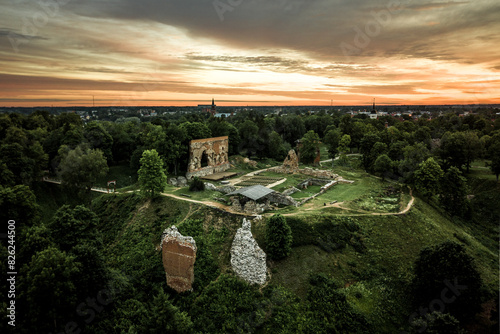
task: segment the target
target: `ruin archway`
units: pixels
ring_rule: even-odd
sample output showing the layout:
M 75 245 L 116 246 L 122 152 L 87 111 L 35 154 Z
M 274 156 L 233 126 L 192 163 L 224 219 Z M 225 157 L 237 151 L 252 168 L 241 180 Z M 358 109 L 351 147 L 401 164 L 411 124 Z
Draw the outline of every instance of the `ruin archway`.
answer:
M 190 143 L 190 159 L 188 163 L 188 169 L 186 176 L 189 180 L 195 177 L 201 177 L 225 171 L 230 168 L 228 156 L 228 136 L 223 137 L 209 138 L 193 140 Z
M 209 162 L 207 153 L 208 152 L 204 151 L 201 156 L 200 165 L 201 169 L 202 168 L 209 166 Z

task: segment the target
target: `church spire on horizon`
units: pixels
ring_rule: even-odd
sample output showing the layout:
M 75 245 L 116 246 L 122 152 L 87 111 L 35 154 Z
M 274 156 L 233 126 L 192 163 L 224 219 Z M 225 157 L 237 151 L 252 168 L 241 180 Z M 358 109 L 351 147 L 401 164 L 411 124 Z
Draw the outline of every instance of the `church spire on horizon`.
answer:
M 213 97 L 212 99 L 212 103 L 210 111 L 211 114 L 214 115 L 216 114 L 216 107 L 215 102 Z

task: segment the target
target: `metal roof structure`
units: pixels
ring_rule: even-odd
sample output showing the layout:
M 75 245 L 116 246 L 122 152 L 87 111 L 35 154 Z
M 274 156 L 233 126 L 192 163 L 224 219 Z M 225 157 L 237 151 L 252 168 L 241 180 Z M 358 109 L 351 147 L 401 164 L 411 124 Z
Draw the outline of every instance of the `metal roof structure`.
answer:
M 274 190 L 268 188 L 261 185 L 253 185 L 253 186 L 242 188 L 232 192 L 226 195 L 241 195 L 256 201 L 274 192 Z

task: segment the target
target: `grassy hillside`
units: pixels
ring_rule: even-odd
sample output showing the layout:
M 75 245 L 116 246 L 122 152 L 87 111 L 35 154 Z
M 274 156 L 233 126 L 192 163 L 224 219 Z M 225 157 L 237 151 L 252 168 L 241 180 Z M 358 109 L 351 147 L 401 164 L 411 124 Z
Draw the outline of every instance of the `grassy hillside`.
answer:
M 282 261 L 268 262 L 270 279 L 266 288 L 251 287 L 234 278 L 231 268 L 229 250 L 236 231 L 241 225 L 241 217 L 225 213 L 197 204 L 165 197 L 147 200 L 136 194 L 106 194 L 95 196 L 91 208 L 100 217 L 98 229 L 103 236 L 105 260 L 112 271 L 133 278 L 129 293 L 120 298 L 106 316 L 107 320 L 95 323 L 87 329 L 97 332 L 110 323 L 119 322 L 132 299 L 148 308 L 154 295 L 163 289 L 171 302 L 192 320 L 194 328 L 202 332 L 237 332 L 243 328 L 245 332 L 268 333 L 285 332 L 333 332 L 316 313 L 324 308 L 328 319 L 345 312 L 347 322 L 359 323 L 355 329 L 346 329 L 340 320 L 335 332 L 395 333 L 408 328 L 408 317 L 415 311 L 411 307 L 411 281 L 414 262 L 423 247 L 451 240 L 464 244 L 469 254 L 473 256 L 484 283 L 483 301 L 493 300 L 498 294 L 499 275 L 498 260 L 498 227 L 490 216 L 494 205 L 490 203 L 498 198 L 498 188 L 486 179 L 471 185 L 476 196 L 472 204 L 479 212 L 476 218 L 468 221 L 447 217 L 439 210 L 417 198 L 414 207 L 405 216 L 361 216 L 335 215 L 326 210 L 286 216 L 294 237 L 292 254 Z M 195 282 L 191 293 L 177 294 L 166 285 L 159 247 L 161 232 L 175 223 L 181 233 L 195 237 L 198 248 L 195 270 Z M 42 184 L 37 189 L 38 200 L 42 207 L 45 222 L 58 206 L 73 199 L 56 185 Z M 326 304 L 318 304 L 313 300 L 314 292 L 322 294 L 325 286 L 335 286 L 335 302 L 325 301 L 337 305 L 341 310 L 327 310 Z M 253 233 L 260 246 L 265 250 L 265 220 L 253 223 Z M 368 188 L 376 192 L 384 192 L 384 185 L 377 178 L 366 178 L 361 184 L 364 192 Z M 359 195 L 355 187 L 346 185 L 335 189 L 336 195 L 346 200 Z M 372 328 L 368 330 L 363 324 L 365 320 Z M 477 224 L 477 219 L 484 219 L 482 224 Z
M 294 236 L 294 246 L 291 255 L 285 260 L 270 263 L 270 287 L 281 286 L 302 299 L 302 304 L 307 303 L 307 295 L 310 288 L 309 279 L 314 274 L 323 273 L 338 283 L 342 292 L 353 309 L 362 314 L 377 328 L 377 332 L 396 332 L 407 325 L 408 317 L 413 311 L 410 307 L 409 285 L 414 261 L 422 247 L 437 244 L 445 240 L 454 240 L 465 244 L 469 252 L 475 259 L 487 289 L 487 296 L 493 296 L 498 286 L 498 253 L 494 247 L 496 243 L 476 238 L 470 227 L 448 220 L 426 203 L 417 199 L 416 206 L 405 216 L 342 217 L 330 216 L 288 217 Z M 110 266 L 138 278 L 138 287 L 146 294 L 160 286 L 171 293 L 177 304 L 187 312 L 191 310 L 193 300 L 200 297 L 224 273 L 231 275 L 229 249 L 236 230 L 241 224 L 241 218 L 225 214 L 194 204 L 163 197 L 152 201 L 147 201 L 133 194 L 100 195 L 93 203 L 93 210 L 101 217 L 99 229 L 103 232 L 106 249 L 106 257 Z M 158 247 L 162 230 L 173 224 L 177 225 L 181 233 L 194 236 L 199 248 L 195 270 L 196 281 L 193 294 L 177 295 L 167 288 Z M 265 249 L 265 221 L 253 225 L 254 234 L 259 244 Z

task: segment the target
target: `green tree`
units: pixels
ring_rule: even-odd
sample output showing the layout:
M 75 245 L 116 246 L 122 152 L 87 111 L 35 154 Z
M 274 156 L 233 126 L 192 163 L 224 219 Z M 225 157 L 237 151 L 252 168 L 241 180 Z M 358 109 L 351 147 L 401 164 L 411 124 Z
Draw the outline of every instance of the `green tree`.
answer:
M 468 191 L 467 180 L 462 175 L 461 171 L 455 167 L 450 167 L 444 175 L 441 181 L 441 190 L 440 201 L 448 212 L 461 216 L 467 213 L 470 208 L 470 204 L 467 198 Z
M 7 233 L 7 225 L 9 220 L 15 220 L 17 228 L 22 229 L 33 225 L 39 219 L 40 208 L 36 201 L 36 197 L 28 186 L 20 185 L 12 187 L 2 187 L 0 184 L 0 216 L 2 229 L 0 233 Z
M 341 154 L 348 154 L 350 150 L 349 149 L 351 142 L 351 136 L 346 134 L 345 134 L 340 138 L 338 149 Z
M 194 177 L 194 178 L 189 186 L 189 191 L 196 192 L 205 190 L 205 185 L 203 181 L 197 177 Z
M 173 169 L 175 176 L 180 168 L 179 165 L 180 161 L 183 156 L 187 156 L 188 152 L 188 146 L 184 145 L 185 139 L 187 138 L 187 134 L 185 129 L 181 127 L 174 124 L 170 124 L 166 130 L 165 146 L 167 149 L 163 151 L 164 156 L 164 160 L 167 166 Z
M 418 143 L 411 146 L 407 146 L 403 149 L 403 153 L 404 159 L 399 165 L 398 169 L 399 173 L 402 177 L 405 182 L 411 183 L 413 178 L 413 174 L 420 164 L 430 157 L 430 153 L 426 146 L 422 143 Z
M 362 157 L 363 166 L 367 172 L 370 168 L 373 163 L 374 159 L 371 154 L 372 147 L 373 147 L 375 143 L 380 141 L 380 137 L 375 133 L 366 133 L 361 140 L 360 145 L 360 152 L 363 156 Z
M 261 148 L 259 142 L 259 129 L 257 125 L 251 120 L 247 120 L 241 124 L 238 129 L 241 140 L 240 145 L 239 152 L 245 154 L 250 157 L 256 154 Z
M 195 332 L 212 333 L 244 333 L 254 329 L 247 322 L 247 318 L 256 313 L 259 299 L 259 292 L 240 279 L 226 274 L 222 274 L 205 288 L 195 300 L 191 309 L 191 314 L 197 315 L 193 319 L 195 326 Z M 257 322 L 257 318 L 253 321 Z
M 425 198 L 429 198 L 438 193 L 440 189 L 441 178 L 443 177 L 443 172 L 441 168 L 437 162 L 432 158 L 428 158 L 425 162 L 421 163 L 418 168 L 415 172 L 413 176 L 413 183 L 417 191 Z
M 323 142 L 327 147 L 328 152 L 331 159 L 335 159 L 336 154 L 338 153 L 338 149 L 341 136 L 341 131 L 335 128 L 328 127 L 327 129 L 329 129 L 326 134 L 323 140 Z
M 159 156 L 157 151 L 153 149 L 144 151 L 140 160 L 141 166 L 138 172 L 141 190 L 146 196 L 151 197 L 155 197 L 159 193 L 163 191 L 167 183 L 167 177 L 164 170 L 163 166 L 163 162 Z
M 382 177 L 383 181 L 387 175 L 392 175 L 392 167 L 393 161 L 385 154 L 381 154 L 383 155 L 378 156 L 374 163 L 373 168 L 374 172 L 380 175 Z
M 98 219 L 95 213 L 94 213 L 83 205 L 79 205 L 73 208 L 68 205 L 62 205 L 55 213 L 51 221 L 47 224 L 52 238 L 59 246 L 60 250 L 68 251 L 72 249 L 76 244 L 85 242 L 100 246 L 100 240 L 97 233 Z
M 465 334 L 461 329 L 459 321 L 454 317 L 447 313 L 443 313 L 435 311 L 430 314 L 426 314 L 424 317 L 416 319 L 409 324 L 411 325 L 410 332 L 412 334 L 426 333 L 429 334 Z
M 339 142 L 338 148 L 340 155 L 338 161 L 339 164 L 345 166 L 349 165 L 348 164 L 348 160 L 347 155 L 349 153 L 350 149 L 351 139 L 350 135 L 346 134 L 344 134 L 341 138 Z
M 56 248 L 50 247 L 33 255 L 30 262 L 24 265 L 21 271 L 25 276 L 20 280 L 19 287 L 21 302 L 26 302 L 27 309 L 23 311 L 25 315 L 24 319 L 35 328 L 37 332 L 59 332 L 64 329 L 65 324 L 74 316 L 74 305 L 77 305 L 77 288 L 74 283 L 77 279 L 80 272 L 80 264 L 75 261 L 75 257 L 64 252 Z
M 223 119 L 219 118 L 211 118 L 209 123 L 209 127 L 212 133 L 212 137 L 228 136 L 229 144 L 229 155 L 238 154 L 238 149 L 240 142 L 240 138 L 238 130 L 233 124 L 229 123 Z
M 80 273 L 73 283 L 77 287 L 79 299 L 84 300 L 89 296 L 93 296 L 97 295 L 99 291 L 105 287 L 110 278 L 110 273 L 106 264 L 105 256 L 101 250 L 94 246 L 83 240 L 73 247 L 70 254 L 75 256 L 75 261 L 80 264 Z
M 469 173 L 472 162 L 480 156 L 481 152 L 481 144 L 478 136 L 475 131 L 467 131 L 463 133 L 465 145 L 465 156 L 466 162 L 465 160 L 466 165 L 467 173 Z
M 83 192 L 90 193 L 92 186 L 96 183 L 98 179 L 107 175 L 109 169 L 107 163 L 106 159 L 102 151 L 88 148 L 81 145 L 72 150 L 69 150 L 66 154 L 64 151 L 64 147 L 60 150 L 62 157 L 58 170 L 58 174 L 61 179 L 63 185 Z
M 130 162 L 130 154 L 135 150 L 137 146 L 136 141 L 138 135 L 139 129 L 136 123 L 131 121 L 125 122 L 118 122 L 118 120 L 114 123 L 106 123 L 106 128 L 108 132 L 112 138 L 112 155 L 114 160 L 118 162 L 125 161 Z
M 412 282 L 414 307 L 428 307 L 433 300 L 442 296 L 447 299 L 443 302 L 444 308 L 443 312 L 449 313 L 455 317 L 460 321 L 473 318 L 476 313 L 481 309 L 480 300 L 482 281 L 480 275 L 474 264 L 474 260 L 466 251 L 462 245 L 452 241 L 446 241 L 438 245 L 422 249 L 415 263 L 414 270 L 414 277 Z
M 500 135 L 495 135 L 492 139 L 488 150 L 489 154 L 489 158 L 491 159 L 491 165 L 490 167 L 493 174 L 496 175 L 497 182 L 498 182 L 500 173 Z
M 353 147 L 359 148 L 359 147 L 361 140 L 366 133 L 370 132 L 369 128 L 373 130 L 373 126 L 371 125 L 366 124 L 362 121 L 356 121 L 352 124 L 352 128 L 351 133 L 348 134 L 350 137 L 349 147 Z
M 112 150 L 113 146 L 113 138 L 103 126 L 101 123 L 94 121 L 87 124 L 84 129 L 84 136 L 89 144 L 90 148 L 94 149 L 98 149 L 102 151 L 106 157 L 108 162 L 114 161 L 113 160 Z
M 206 123 L 196 122 L 185 122 L 180 125 L 180 127 L 185 129 L 186 131 L 187 139 L 188 141 L 192 140 L 208 138 L 211 138 L 212 136 L 211 130 L 209 128 Z
M 369 153 L 368 154 L 368 158 L 366 159 L 366 163 L 371 163 L 367 166 L 369 171 L 373 171 L 373 166 L 376 160 L 379 156 L 383 154 L 386 155 L 388 150 L 387 145 L 382 142 L 378 141 L 373 144 L 373 145 Z
M 336 334 L 349 333 L 358 333 L 363 334 L 374 333 L 365 317 L 354 309 L 347 300 L 346 296 L 335 282 L 322 274 L 311 276 L 307 300 L 308 302 L 305 322 L 301 327 L 305 328 L 305 333 L 317 333 L 326 334 L 332 333 Z
M 29 185 L 40 177 L 43 169 L 47 168 L 48 156 L 44 151 L 42 146 L 38 141 L 34 141 L 28 138 L 23 130 L 17 128 L 11 127 L 8 132 L 8 138 L 5 139 L 0 147 L 0 156 L 3 162 L 11 173 L 6 172 L 8 177 L 14 175 L 14 182 L 18 184 L 21 183 Z M 19 134 L 19 140 L 14 139 L 10 136 L 15 136 Z
M 309 130 L 304 136 L 301 140 L 300 153 L 300 157 L 302 161 L 307 162 L 313 162 L 315 159 L 319 152 L 319 148 L 320 140 L 319 135 L 312 130 Z
M 465 165 L 468 173 L 471 163 L 481 154 L 481 148 L 479 139 L 476 133 L 472 131 L 468 131 L 464 132 L 460 132 L 452 133 L 448 132 L 444 134 L 441 140 L 441 145 L 440 150 L 442 158 L 448 166 L 454 166 L 460 169 Z
M 266 250 L 269 257 L 274 260 L 278 260 L 286 257 L 290 254 L 291 250 L 292 241 L 292 232 L 289 226 L 286 221 L 285 217 L 280 214 L 276 214 L 269 218 L 267 223 L 266 234 Z
M 157 294 L 153 298 L 152 302 L 150 304 L 150 310 L 149 314 L 155 314 L 154 318 L 148 322 L 147 331 L 154 333 L 165 333 L 188 334 L 194 332 L 193 324 L 190 317 L 186 312 L 180 311 L 177 307 L 173 305 L 167 294 L 164 292 L 163 288 L 160 288 Z
M 303 137 L 306 131 L 303 119 L 300 117 L 295 115 L 293 116 L 285 116 L 283 119 L 283 128 L 275 131 L 283 135 L 283 139 L 287 142 L 293 147 L 295 146 L 297 140 Z
M 287 153 L 283 144 L 283 141 L 281 137 L 277 132 L 274 131 L 270 133 L 268 148 L 269 153 L 269 157 L 276 160 L 283 160 Z

